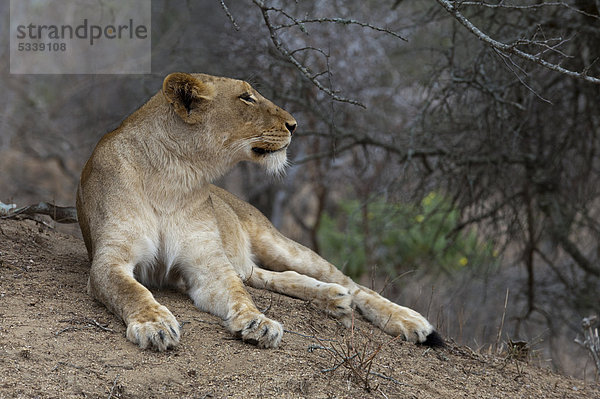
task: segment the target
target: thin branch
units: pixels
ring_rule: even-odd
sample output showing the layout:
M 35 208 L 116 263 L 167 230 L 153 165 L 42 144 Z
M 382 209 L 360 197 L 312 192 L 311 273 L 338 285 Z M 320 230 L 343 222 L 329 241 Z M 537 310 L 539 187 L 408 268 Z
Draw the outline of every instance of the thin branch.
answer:
M 285 28 L 289 28 L 297 26 L 301 26 L 305 24 L 312 23 L 330 23 L 346 25 L 356 25 L 393 36 L 394 37 L 407 42 L 408 40 L 396 32 L 385 28 L 380 27 L 367 23 L 356 20 L 351 19 L 339 18 L 315 18 L 313 19 L 293 19 L 294 23 L 275 26 L 274 25 L 274 29 L 277 30 Z M 278 11 L 278 10 L 271 8 L 271 10 Z
M 436 0 L 440 5 L 473 34 L 486 44 L 500 52 L 506 54 L 513 54 L 524 59 L 538 64 L 548 69 L 568 76 L 586 81 L 591 83 L 600 84 L 600 78 L 589 76 L 584 72 L 576 72 L 562 67 L 556 64 L 549 62 L 538 56 L 533 55 L 518 49 L 515 45 L 511 45 L 497 41 L 486 34 L 478 28 L 467 18 L 462 14 L 452 1 L 448 0 Z
M 220 0 L 221 7 L 222 7 L 227 16 L 231 22 L 233 26 L 236 31 L 239 31 L 240 29 L 239 25 L 238 25 L 229 10 L 224 0 Z
M 504 4 L 504 2 L 500 2 L 496 4 L 492 4 L 481 1 L 457 1 L 459 7 L 466 6 L 480 6 L 488 8 L 497 9 L 527 10 L 535 9 L 539 9 L 545 7 L 564 7 L 576 13 L 589 17 L 600 19 L 598 15 L 592 14 L 576 8 L 564 2 L 545 2 L 536 4 L 524 5 L 514 5 Z
M 253 0 L 254 4 L 260 8 L 265 24 L 269 31 L 271 40 L 275 47 L 284 58 L 285 58 L 300 71 L 302 75 L 315 85 L 318 89 L 322 91 L 338 102 L 342 102 L 366 108 L 366 106 L 358 101 L 343 97 L 340 96 L 332 90 L 321 83 L 314 74 L 311 73 L 305 65 L 301 63 L 285 45 L 280 40 L 276 32 L 276 27 L 272 24 L 269 11 L 281 11 L 270 7 L 266 7 L 263 0 Z
M 510 64 L 519 69 L 522 73 L 526 74 L 526 72 L 521 69 L 512 59 L 511 57 L 504 53 L 494 48 L 492 49 L 500 58 L 506 66 L 517 78 L 521 84 L 537 97 L 541 100 L 549 104 L 553 104 L 551 101 L 543 97 L 524 81 L 519 74 Z M 510 63 L 506 61 L 510 61 Z

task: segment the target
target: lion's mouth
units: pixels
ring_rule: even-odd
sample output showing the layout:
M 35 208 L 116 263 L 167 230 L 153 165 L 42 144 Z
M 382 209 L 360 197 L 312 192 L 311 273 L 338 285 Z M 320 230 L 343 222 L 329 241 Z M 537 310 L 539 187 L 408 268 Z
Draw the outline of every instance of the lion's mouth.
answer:
M 270 154 L 284 150 L 287 146 L 287 145 L 277 149 L 269 149 L 258 147 L 253 147 L 252 150 L 255 154 L 260 155 L 265 155 Z

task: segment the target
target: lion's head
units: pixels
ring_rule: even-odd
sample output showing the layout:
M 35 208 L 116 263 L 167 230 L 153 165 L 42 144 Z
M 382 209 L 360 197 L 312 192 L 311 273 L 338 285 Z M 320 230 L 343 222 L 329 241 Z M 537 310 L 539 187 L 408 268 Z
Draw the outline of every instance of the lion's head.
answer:
M 178 136 L 193 148 L 212 146 L 216 156 L 227 157 L 231 164 L 241 161 L 252 161 L 265 165 L 270 172 L 277 173 L 285 167 L 287 158 L 286 151 L 297 125 L 296 120 L 287 112 L 277 106 L 257 92 L 251 85 L 244 81 L 201 74 L 173 73 L 166 77 L 163 83 L 162 93 L 176 116 L 177 129 L 189 137 Z

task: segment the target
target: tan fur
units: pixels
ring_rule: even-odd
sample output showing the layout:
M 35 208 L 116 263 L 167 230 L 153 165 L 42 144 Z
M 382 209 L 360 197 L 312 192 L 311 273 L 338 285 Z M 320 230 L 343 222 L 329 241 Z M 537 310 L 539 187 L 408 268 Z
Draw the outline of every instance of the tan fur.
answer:
M 77 196 L 77 207 L 80 225 L 92 264 L 88 287 L 89 292 L 123 320 L 127 326 L 127 338 L 141 346 L 164 350 L 177 344 L 180 338 L 180 326 L 170 311 L 155 300 L 146 286 L 166 286 L 178 288 L 187 293 L 198 308 L 221 317 L 231 332 L 261 347 L 278 347 L 283 334 L 282 325 L 258 312 L 243 283 L 312 301 L 327 312 L 348 323 L 352 307 L 356 306 L 368 319 L 388 333 L 422 343 L 433 330 L 430 324 L 418 313 L 390 302 L 376 293 L 357 284 L 310 250 L 282 236 L 257 209 L 210 183 L 241 161 L 253 161 L 262 164 L 273 173 L 279 173 L 286 164 L 286 150 L 297 123 L 293 117 L 263 97 L 246 82 L 200 74 L 174 73 L 165 78 L 162 90 L 124 121 L 121 126 L 101 139 L 83 170 Z

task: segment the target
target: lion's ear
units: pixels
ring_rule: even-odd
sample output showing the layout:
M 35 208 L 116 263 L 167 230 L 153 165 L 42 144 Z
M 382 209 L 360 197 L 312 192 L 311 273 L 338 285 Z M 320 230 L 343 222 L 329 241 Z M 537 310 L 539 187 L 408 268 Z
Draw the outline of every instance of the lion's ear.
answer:
M 182 73 L 172 73 L 165 78 L 163 84 L 162 91 L 166 99 L 173 107 L 176 113 L 186 122 L 191 124 L 199 122 L 202 118 L 203 109 L 206 104 L 211 101 L 214 96 L 214 87 L 209 83 L 204 83 L 190 74 Z

